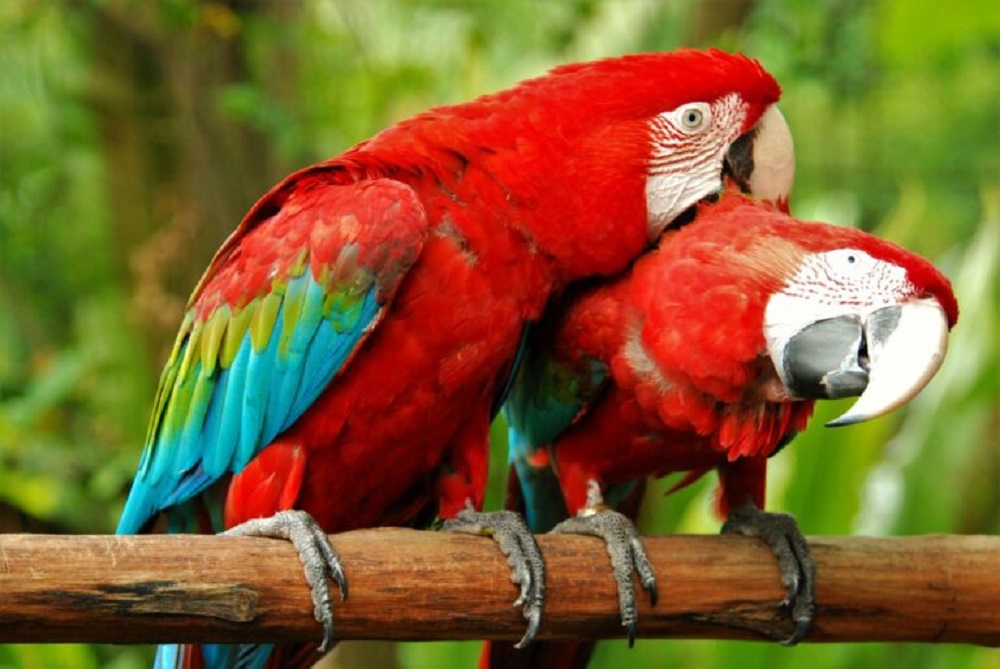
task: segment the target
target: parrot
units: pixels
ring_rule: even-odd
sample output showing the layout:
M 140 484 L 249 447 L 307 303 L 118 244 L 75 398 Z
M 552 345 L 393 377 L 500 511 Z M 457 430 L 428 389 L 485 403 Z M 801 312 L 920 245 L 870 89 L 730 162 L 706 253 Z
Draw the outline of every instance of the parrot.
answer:
M 540 319 L 550 298 L 583 278 L 618 274 L 699 200 L 718 192 L 729 179 L 748 192 L 777 197 L 790 187 L 790 132 L 776 105 L 781 87 L 759 62 L 743 55 L 711 49 L 629 55 L 564 66 L 471 102 L 438 107 L 401 121 L 341 154 L 287 176 L 256 202 L 217 252 L 191 295 L 176 341 L 162 372 L 140 461 L 116 531 L 122 535 L 154 530 L 268 536 L 290 540 L 299 553 L 323 635 L 321 644 L 165 645 L 158 648 L 157 667 L 308 667 L 333 641 L 331 576 L 346 598 L 346 573 L 327 534 L 381 525 L 426 526 L 435 518 L 446 519 L 445 530 L 491 535 L 510 559 L 528 629 L 521 645 L 529 643 L 538 627 L 544 593 L 544 563 L 523 521 L 509 512 L 482 513 L 490 426 L 508 389 L 532 324 Z
M 791 515 L 763 512 L 767 461 L 806 427 L 816 400 L 858 396 L 850 410 L 827 425 L 849 425 L 885 414 L 907 402 L 923 388 L 943 363 L 949 332 L 958 319 L 958 306 L 948 279 L 924 258 L 858 229 L 796 220 L 781 203 L 758 201 L 728 190 L 716 202 L 702 201 L 691 223 L 664 233 L 657 246 L 615 279 L 574 286 L 558 297 L 534 331 L 504 410 L 509 422 L 514 489 L 533 530 L 595 535 L 606 540 L 617 584 L 622 620 L 632 644 L 637 616 L 631 580 L 635 574 L 656 604 L 655 576 L 630 517 L 634 515 L 644 478 L 686 472 L 671 493 L 715 469 L 719 478 L 718 513 L 727 520 L 722 530 L 760 536 L 777 556 L 796 630 L 787 643 L 795 643 L 807 633 L 814 608 L 814 565 L 806 542 Z M 517 657 L 491 643 L 485 647 L 480 666 L 585 666 L 594 644 L 541 642 Z M 613 508 L 631 504 L 624 514 Z

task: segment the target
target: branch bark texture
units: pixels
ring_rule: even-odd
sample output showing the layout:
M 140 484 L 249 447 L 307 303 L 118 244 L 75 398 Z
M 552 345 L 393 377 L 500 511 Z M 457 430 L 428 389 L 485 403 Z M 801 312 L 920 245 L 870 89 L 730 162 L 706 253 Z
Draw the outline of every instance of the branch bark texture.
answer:
M 0 534 L 0 643 L 52 642 L 148 643 L 166 641 L 294 641 L 320 637 L 298 560 L 290 544 L 276 540 L 228 537 L 165 535 L 131 537 Z M 928 536 L 907 538 L 811 538 L 818 565 L 817 616 L 808 642 L 880 641 L 953 642 L 1000 646 L 1000 538 L 980 536 Z M 481 639 L 517 640 L 525 623 L 512 603 L 517 593 L 503 558 L 490 539 L 397 529 L 375 529 L 335 535 L 332 540 L 343 559 L 350 584 L 350 599 L 335 606 L 336 631 L 340 639 L 436 640 Z M 758 540 L 736 536 L 669 536 L 645 538 L 662 593 L 656 608 L 643 601 L 639 618 L 639 638 L 787 639 L 792 626 L 780 603 L 783 593 L 774 559 Z M 597 639 L 623 636 L 607 554 L 600 540 L 564 535 L 539 537 L 548 565 L 548 598 L 539 639 Z

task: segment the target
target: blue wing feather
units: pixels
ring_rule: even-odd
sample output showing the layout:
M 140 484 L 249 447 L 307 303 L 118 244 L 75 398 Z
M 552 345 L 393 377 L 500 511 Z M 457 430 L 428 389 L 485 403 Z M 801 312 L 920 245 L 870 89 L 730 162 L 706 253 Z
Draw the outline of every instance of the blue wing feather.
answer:
M 372 328 L 383 312 L 374 284 L 358 297 L 350 327 L 343 327 L 344 315 L 323 309 L 328 294 L 308 272 L 290 281 L 286 295 L 292 295 L 300 318 L 286 318 L 285 302 L 280 306 L 270 338 L 262 350 L 254 351 L 248 329 L 229 367 L 215 370 L 214 378 L 206 374 L 200 361 L 180 380 L 164 416 L 164 428 L 174 426 L 178 415 L 199 416 L 192 400 L 208 384 L 212 385 L 203 421 L 187 420 L 180 429 L 161 431 L 155 454 L 146 460 L 150 466 L 140 469 L 118 527 L 118 533 L 137 533 L 154 514 L 197 494 L 227 472 L 240 472 L 264 444 L 268 444 L 306 411 L 344 364 L 368 330 Z M 178 349 L 178 361 L 186 354 L 187 342 Z
M 269 433 L 265 426 L 268 397 L 266 390 L 258 392 L 249 392 L 245 394 L 237 455 L 237 462 L 249 462 L 260 447 L 257 442 L 260 435 Z M 267 345 L 262 351 L 249 355 L 246 374 L 244 382 L 247 388 L 268 389 L 277 367 L 275 358 L 276 348 L 276 337 L 272 336 Z
M 559 362 L 552 357 L 543 339 L 528 343 L 523 364 L 512 385 L 503 411 L 509 427 L 509 463 L 516 471 L 528 526 L 534 532 L 546 532 L 568 515 L 551 457 L 539 457 L 539 451 L 549 448 L 561 434 L 567 430 L 602 390 L 609 373 L 608 365 L 595 358 L 589 358 L 575 366 Z
M 313 400 L 309 398 L 318 396 L 329 380 L 321 372 L 338 360 L 342 361 L 348 359 L 356 347 L 358 337 L 346 337 L 345 332 L 357 332 L 361 329 L 369 328 L 371 323 L 375 322 L 379 313 L 380 307 L 374 291 L 369 291 L 361 298 L 349 329 L 338 330 L 333 324 L 327 323 L 318 331 L 314 340 L 307 353 L 300 383 L 298 397 L 294 411 L 304 411 Z
M 203 459 L 206 473 L 213 479 L 218 478 L 230 470 L 231 466 L 238 467 L 238 463 L 234 462 L 234 454 L 230 445 L 238 445 L 240 436 L 241 415 L 245 385 L 246 358 L 249 353 L 249 338 L 243 342 L 229 369 L 220 371 L 215 393 L 210 404 L 209 415 L 216 419 L 208 422 L 216 429 L 207 432 L 202 443 L 208 447 L 204 449 Z
M 322 163 L 290 176 L 258 201 L 216 255 L 197 288 L 160 381 L 140 465 L 118 526 L 118 533 L 141 532 L 159 511 L 182 504 L 229 472 L 239 472 L 265 447 L 297 420 L 320 395 L 382 318 L 396 290 L 420 255 L 429 231 L 427 216 L 418 194 L 408 185 L 389 179 L 356 180 L 333 166 Z
M 195 652 L 200 652 L 205 667 L 231 667 L 235 669 L 262 669 L 267 663 L 274 646 L 273 644 L 247 644 L 243 645 L 227 644 L 205 644 L 194 648 Z M 185 666 L 187 652 L 193 647 L 174 644 L 158 645 L 154 663 L 154 669 L 174 669 Z

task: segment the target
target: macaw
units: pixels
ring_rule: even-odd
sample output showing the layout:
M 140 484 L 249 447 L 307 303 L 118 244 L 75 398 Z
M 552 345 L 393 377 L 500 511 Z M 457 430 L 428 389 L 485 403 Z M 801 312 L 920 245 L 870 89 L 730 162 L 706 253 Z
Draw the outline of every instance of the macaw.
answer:
M 516 366 L 528 324 L 540 318 L 549 298 L 579 279 L 619 273 L 691 205 L 719 190 L 725 176 L 749 191 L 769 194 L 787 189 L 790 134 L 775 105 L 781 91 L 773 78 L 753 59 L 716 50 L 624 56 L 560 67 L 538 78 L 465 104 L 437 108 L 400 122 L 344 153 L 286 177 L 254 205 L 217 253 L 194 291 L 160 382 L 143 453 L 117 532 L 147 532 L 165 514 L 168 530 L 275 536 L 293 541 L 302 559 L 327 650 L 333 637 L 329 574 L 346 597 L 346 578 L 327 533 L 379 525 L 419 525 L 438 514 L 453 531 L 489 532 L 506 551 L 523 552 L 514 568 L 529 626 L 525 644 L 538 626 L 544 582 L 540 553 L 526 528 L 506 515 L 478 513 L 484 497 L 489 426 Z M 317 643 L 297 646 L 161 646 L 158 666 L 303 666 L 316 661 Z
M 767 461 L 805 427 L 817 399 L 859 396 L 850 410 L 827 425 L 849 425 L 887 413 L 915 396 L 937 371 L 945 356 L 948 332 L 958 319 L 958 306 L 948 281 L 928 260 L 856 229 L 798 221 L 770 204 L 727 192 L 717 203 L 700 203 L 692 223 L 663 235 L 656 250 L 642 256 L 628 271 L 612 281 L 572 288 L 557 299 L 533 334 L 506 406 L 515 476 L 531 529 L 596 535 L 606 539 L 617 584 L 623 623 L 632 642 L 637 615 L 631 581 L 636 574 L 655 604 L 655 575 L 628 515 L 613 510 L 623 499 L 635 503 L 634 484 L 648 477 L 687 472 L 674 491 L 714 469 L 719 475 L 718 512 L 727 519 L 722 531 L 760 535 L 777 555 L 796 631 L 788 643 L 795 643 L 807 632 L 813 613 L 814 565 L 807 545 L 792 516 L 763 512 Z M 585 666 L 593 645 L 541 643 L 516 658 L 495 644 L 484 651 L 483 666 Z

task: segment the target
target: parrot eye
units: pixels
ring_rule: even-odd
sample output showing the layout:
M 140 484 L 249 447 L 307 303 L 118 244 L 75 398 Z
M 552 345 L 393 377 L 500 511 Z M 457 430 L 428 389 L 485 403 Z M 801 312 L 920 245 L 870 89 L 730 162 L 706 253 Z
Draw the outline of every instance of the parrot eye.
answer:
M 701 110 L 694 108 L 689 108 L 691 109 L 685 110 L 682 122 L 685 127 L 690 128 L 696 128 L 701 125 L 703 117 Z
M 711 108 L 708 104 L 702 103 L 693 103 L 678 108 L 674 113 L 676 123 L 680 129 L 687 133 L 697 133 L 707 129 L 711 121 Z
M 840 249 L 826 254 L 829 265 L 836 273 L 846 276 L 857 276 L 866 274 L 872 270 L 876 260 L 868 254 L 862 251 L 854 249 Z

